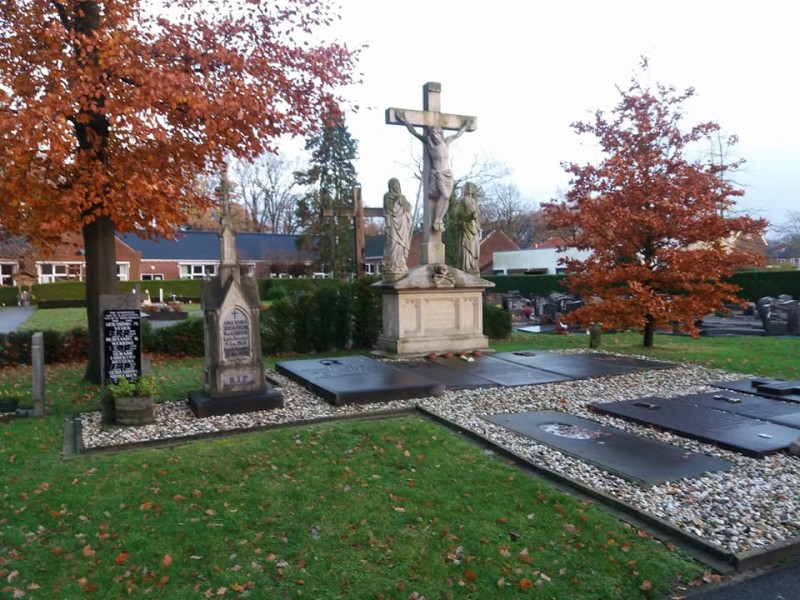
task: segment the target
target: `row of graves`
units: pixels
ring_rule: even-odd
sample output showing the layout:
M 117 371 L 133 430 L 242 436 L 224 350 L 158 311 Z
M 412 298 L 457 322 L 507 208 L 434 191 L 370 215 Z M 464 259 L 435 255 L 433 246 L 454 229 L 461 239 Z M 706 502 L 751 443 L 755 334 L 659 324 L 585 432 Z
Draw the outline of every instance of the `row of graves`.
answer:
M 784 294 L 776 297 L 768 296 L 760 298 L 757 302 L 748 304 L 743 308 L 739 306 L 727 306 L 724 313 L 705 316 L 696 322 L 700 335 L 712 337 L 731 336 L 800 336 L 800 302 L 789 295 Z
M 513 290 L 506 293 L 487 292 L 486 301 L 491 304 L 503 307 L 510 314 L 513 326 L 521 331 L 538 332 L 560 331 L 568 328 L 562 321 L 562 317 L 570 313 L 583 305 L 583 300 L 577 296 L 569 294 L 555 293 L 545 296 L 533 295 L 525 297 L 518 290 Z M 579 328 L 578 324 L 570 327 Z

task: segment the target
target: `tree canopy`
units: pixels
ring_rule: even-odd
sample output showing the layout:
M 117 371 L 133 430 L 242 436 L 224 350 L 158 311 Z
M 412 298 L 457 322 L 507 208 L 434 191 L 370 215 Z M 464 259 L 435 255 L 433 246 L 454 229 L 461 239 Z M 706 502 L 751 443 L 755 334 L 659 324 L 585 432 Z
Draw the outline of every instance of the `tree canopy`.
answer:
M 297 206 L 297 216 L 303 231 L 299 243 L 306 248 L 311 248 L 316 242 L 323 270 L 329 270 L 337 276 L 343 276 L 355 271 L 354 234 L 351 217 L 322 217 L 322 210 L 352 209 L 353 203 L 353 190 L 358 184 L 354 162 L 358 155 L 358 143 L 351 135 L 342 116 L 308 139 L 305 148 L 310 154 L 310 164 L 307 170 L 294 173 L 297 184 L 307 187 L 308 191 L 300 200 Z
M 551 226 L 568 232 L 563 245 L 591 251 L 589 259 L 566 261 L 568 287 L 587 301 L 572 317 L 582 323 L 600 322 L 609 327 L 635 327 L 643 329 L 645 346 L 651 346 L 656 328 L 679 322 L 685 330 L 696 333 L 695 320 L 721 307 L 723 302 L 736 300 L 736 287 L 723 280 L 737 268 L 758 264 L 761 258 L 735 248 L 736 237 L 762 234 L 767 222 L 746 216 L 724 217 L 743 193 L 725 176 L 740 166 L 742 161 L 726 163 L 699 152 L 700 142 L 709 140 L 720 127 L 711 121 L 682 129 L 682 105 L 695 94 L 691 88 L 679 93 L 672 87 L 643 85 L 634 78 L 628 90 L 619 89 L 621 98 L 609 117 L 597 110 L 592 121 L 572 124 L 577 133 L 595 135 L 604 156 L 597 164 L 564 163 L 564 167 L 572 176 L 570 187 L 562 200 L 549 202 L 543 208 Z
M 228 155 L 248 159 L 272 149 L 276 137 L 306 133 L 338 113 L 337 87 L 350 83 L 356 53 L 339 44 L 314 45 L 312 33 L 328 24 L 333 16 L 325 3 L 312 0 L 17 0 L 0 3 L 0 148 L 4 160 L 0 173 L 0 222 L 5 229 L 40 242 L 56 240 L 61 233 L 82 229 L 86 253 L 90 338 L 95 341 L 99 319 L 95 304 L 99 294 L 115 292 L 114 231 L 170 237 L 185 218 L 185 209 L 209 204 L 191 183 L 201 171 L 220 172 Z M 98 380 L 99 360 L 91 348 L 89 379 Z

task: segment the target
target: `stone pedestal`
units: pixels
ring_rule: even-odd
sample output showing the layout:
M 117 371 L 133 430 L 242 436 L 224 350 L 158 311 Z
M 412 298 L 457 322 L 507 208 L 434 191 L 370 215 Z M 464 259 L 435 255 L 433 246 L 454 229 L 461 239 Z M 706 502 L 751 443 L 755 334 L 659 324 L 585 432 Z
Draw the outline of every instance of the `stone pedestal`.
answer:
M 429 353 L 485 351 L 488 347 L 488 338 L 483 333 L 483 291 L 494 284 L 479 277 L 441 264 L 427 264 L 410 270 L 405 277 L 393 282 L 380 282 L 373 286 L 382 293 L 383 307 L 383 330 L 377 344 L 379 351 L 403 356 L 421 356 Z

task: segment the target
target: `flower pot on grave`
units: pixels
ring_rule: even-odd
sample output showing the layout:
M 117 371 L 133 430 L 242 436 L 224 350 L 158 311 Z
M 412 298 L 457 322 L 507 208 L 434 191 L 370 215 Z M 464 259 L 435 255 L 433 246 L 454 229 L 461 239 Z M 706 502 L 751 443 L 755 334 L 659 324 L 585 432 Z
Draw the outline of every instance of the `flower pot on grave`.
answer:
M 118 425 L 129 426 L 137 426 L 149 424 L 154 422 L 154 404 L 152 396 L 135 396 L 127 397 L 123 396 L 114 398 L 114 415 L 115 421 Z
M 117 382 L 108 384 L 103 394 L 103 416 L 105 421 L 111 417 L 116 425 L 131 426 L 145 425 L 154 422 L 154 405 L 153 398 L 157 387 L 155 381 L 152 377 L 140 377 L 133 382 L 129 382 L 125 377 L 121 377 Z M 107 400 L 108 395 L 113 399 L 113 407 Z M 113 418 L 110 413 L 113 409 Z

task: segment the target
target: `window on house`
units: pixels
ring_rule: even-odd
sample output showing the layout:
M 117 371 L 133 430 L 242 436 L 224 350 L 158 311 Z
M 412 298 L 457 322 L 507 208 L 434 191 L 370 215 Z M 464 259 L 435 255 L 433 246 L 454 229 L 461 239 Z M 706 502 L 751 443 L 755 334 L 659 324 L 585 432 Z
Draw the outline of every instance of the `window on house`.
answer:
M 116 273 L 118 281 L 129 281 L 129 263 L 117 263 L 116 268 Z
M 164 280 L 164 275 L 159 273 L 155 273 L 151 274 L 142 274 L 142 280 L 145 281 L 160 281 Z
M 8 263 L 4 264 L 0 264 L 0 286 L 10 286 L 14 285 L 14 280 L 13 278 L 15 270 L 15 265 L 12 263 Z
M 217 269 L 217 264 L 180 264 L 180 279 L 202 279 L 216 275 Z
M 58 281 L 73 280 L 83 280 L 83 272 L 82 263 L 41 263 L 37 265 L 38 275 L 38 279 L 40 283 L 50 283 Z

